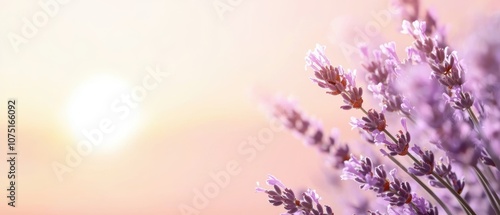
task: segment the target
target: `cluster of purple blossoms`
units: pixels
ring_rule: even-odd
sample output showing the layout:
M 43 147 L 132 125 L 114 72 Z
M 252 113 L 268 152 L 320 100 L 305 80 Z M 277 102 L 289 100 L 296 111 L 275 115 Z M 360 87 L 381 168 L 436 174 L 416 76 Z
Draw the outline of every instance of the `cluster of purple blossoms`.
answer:
M 361 48 L 364 58 L 367 62 L 361 64 L 367 73 L 366 77 L 368 84 L 367 89 L 372 92 L 374 97 L 380 100 L 380 105 L 386 112 L 397 112 L 407 116 L 410 115 L 412 107 L 407 98 L 399 92 L 395 87 L 394 83 L 401 69 L 401 63 L 397 54 L 396 53 L 396 46 L 394 42 L 380 45 L 380 50 L 374 50 L 371 57 L 366 46 Z
M 396 206 L 408 211 L 411 214 L 437 214 L 437 208 L 432 206 L 433 205 L 424 199 L 417 196 L 412 190 L 411 186 L 408 182 L 404 182 L 396 176 L 396 169 L 392 169 L 389 173 L 392 179 L 389 179 L 383 165 L 379 165 L 374 168 L 371 159 L 367 157 L 361 157 L 358 160 L 356 157 L 352 156 L 350 160 L 346 162 L 346 166 L 341 177 L 344 180 L 353 180 L 360 184 L 360 188 L 371 190 L 377 193 L 377 196 L 382 198 L 392 206 Z
M 259 192 L 263 192 L 267 194 L 269 198 L 269 202 L 275 206 L 279 206 L 283 205 L 284 209 L 288 212 L 283 215 L 332 215 L 334 214 L 331 207 L 321 205 L 319 201 L 321 199 L 317 193 L 313 190 L 309 189 L 301 195 L 302 199 L 297 199 L 297 197 L 293 191 L 285 186 L 283 183 L 273 176 L 270 175 L 266 183 L 274 188 L 267 190 L 261 187 L 257 184 L 258 187 L 255 189 Z
M 314 78 L 311 78 L 318 86 L 327 90 L 327 93 L 334 95 L 341 95 L 344 100 L 345 105 L 341 106 L 342 109 L 347 110 L 354 108 L 358 109 L 362 107 L 363 101 L 362 97 L 363 91 L 361 87 L 356 87 L 356 70 L 349 70 L 345 71 L 342 66 L 333 67 L 325 55 L 325 47 L 318 44 L 314 50 L 308 52 L 306 59 L 306 68 L 311 67 L 314 71 Z
M 341 66 L 333 66 L 325 52 L 325 46 L 318 45 L 306 55 L 306 68 L 314 70 L 312 81 L 329 94 L 341 96 L 344 104 L 340 108 L 344 110 L 361 111 L 365 116 L 351 119 L 350 126 L 359 129 L 362 138 L 369 144 L 359 147 L 338 144 L 337 132 L 326 135 L 320 122 L 307 117 L 289 100 L 278 100 L 272 105 L 273 115 L 308 145 L 314 146 L 331 160 L 336 170 L 342 169 L 341 179 L 355 181 L 362 190 L 371 190 L 375 195 L 375 204 L 366 204 L 366 214 L 378 215 L 385 214 L 402 214 L 435 215 L 439 213 L 452 214 L 500 214 L 500 159 L 500 51 L 500 16 L 493 17 L 486 27 L 477 30 L 473 47 L 465 54 L 466 60 L 459 59 L 457 51 L 447 43 L 445 27 L 439 24 L 434 11 L 428 10 L 420 18 L 421 5 L 419 0 L 394 0 L 403 19 L 400 33 L 412 36 L 414 42 L 405 49 L 407 56 L 399 58 L 395 42 L 385 43 L 370 52 L 367 46 L 361 46 L 362 61 L 360 67 L 366 78 L 366 91 L 378 101 L 380 108 L 370 107 L 365 101 L 362 87 L 356 85 L 356 70 L 345 69 Z M 315 192 L 310 190 L 302 194 L 302 199 L 296 199 L 294 192 L 272 177 L 267 182 L 274 190 L 256 189 L 269 195 L 269 202 L 276 206 L 283 205 L 288 214 L 333 214 L 333 209 L 319 204 L 319 198 Z M 370 157 L 355 156 L 370 150 Z M 399 124 L 402 129 L 394 132 L 391 127 Z M 382 164 L 375 166 L 374 161 Z

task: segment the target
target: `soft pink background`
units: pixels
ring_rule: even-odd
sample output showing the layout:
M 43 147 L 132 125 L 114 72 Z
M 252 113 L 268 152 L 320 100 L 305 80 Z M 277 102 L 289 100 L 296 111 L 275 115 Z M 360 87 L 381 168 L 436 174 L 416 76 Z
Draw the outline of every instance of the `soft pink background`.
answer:
M 229 185 L 219 192 L 199 214 L 277 214 L 284 211 L 268 204 L 266 196 L 254 191 L 256 181 L 264 182 L 270 172 L 294 189 L 308 187 L 319 190 L 326 203 L 335 207 L 338 213 L 342 215 L 342 198 L 348 197 L 352 187 L 334 190 L 329 187 L 322 158 L 287 132 L 277 132 L 251 162 L 246 161 L 247 156 L 238 152 L 238 146 L 269 126 L 269 121 L 259 107 L 257 97 L 277 93 L 294 96 L 308 113 L 322 119 L 326 128 L 339 127 L 344 141 L 357 139 L 347 124 L 351 114 L 339 110 L 340 99 L 329 96 L 309 81 L 310 71 L 304 71 L 304 54 L 317 43 L 327 44 L 327 53 L 334 63 L 354 68 L 357 64 L 343 55 L 338 45 L 343 41 L 352 45 L 353 31 L 375 20 L 369 13 L 387 10 L 388 0 L 360 0 L 348 1 L 332 0 L 300 1 L 278 0 L 243 0 L 220 18 L 213 6 L 214 0 L 157 1 L 123 1 L 73 0 L 62 7 L 29 42 L 20 46 L 20 53 L 15 53 L 7 37 L 9 32 L 20 33 L 23 17 L 30 19 L 40 8 L 37 1 L 0 1 L 0 160 L 6 159 L 6 100 L 13 97 L 19 99 L 18 112 L 18 199 L 16 208 L 6 207 L 7 162 L 0 162 L 0 214 L 180 214 L 178 208 L 182 203 L 191 205 L 195 189 L 199 190 L 211 182 L 210 173 L 224 168 L 232 159 L 240 164 L 241 173 L 231 177 Z M 59 182 L 51 166 L 52 162 L 64 162 L 68 147 L 73 147 L 83 138 L 72 130 L 75 125 L 67 114 L 71 101 L 83 101 L 76 92 L 79 86 L 93 87 L 90 80 L 104 74 L 126 84 L 128 90 L 142 80 L 147 65 L 155 65 L 173 74 L 150 93 L 134 112 L 139 119 L 130 123 L 132 130 L 116 130 L 123 139 L 104 149 L 96 147 L 73 172 L 66 175 L 64 181 Z M 497 0 L 468 1 L 464 0 L 424 1 L 435 9 L 441 21 L 449 24 L 450 41 L 458 48 L 474 22 L 500 8 Z M 370 38 L 375 44 L 395 40 L 406 46 L 410 41 L 396 32 L 401 21 L 394 15 L 379 35 Z M 96 89 L 105 93 L 106 87 Z

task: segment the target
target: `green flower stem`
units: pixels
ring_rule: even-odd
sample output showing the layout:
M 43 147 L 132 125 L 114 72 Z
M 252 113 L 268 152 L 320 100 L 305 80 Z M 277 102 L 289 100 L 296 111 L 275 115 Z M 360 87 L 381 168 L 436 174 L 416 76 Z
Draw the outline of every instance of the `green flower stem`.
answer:
M 448 182 L 447 182 L 440 176 L 434 172 L 432 174 L 440 183 L 444 185 L 459 202 L 462 206 L 466 213 L 472 215 L 476 215 L 476 213 L 474 211 L 466 201 L 450 186 Z M 418 164 L 420 163 L 412 154 L 408 153 L 407 155 L 416 163 Z
M 452 214 L 450 209 L 447 206 L 431 189 L 423 182 L 417 177 L 414 175 L 409 173 L 406 167 L 403 166 L 397 159 L 392 156 L 388 155 L 387 157 L 401 169 L 406 173 L 422 187 L 431 197 L 435 199 L 438 204 L 443 208 L 448 215 L 450 215 Z M 366 110 L 364 108 L 360 108 L 366 115 L 368 114 Z M 394 139 L 390 133 L 386 131 L 386 133 Z
M 396 159 L 394 157 L 389 155 L 388 157 L 400 168 L 406 173 L 414 180 L 426 191 L 427 191 L 430 196 L 435 199 L 438 204 L 443 208 L 448 215 L 452 215 L 453 214 L 447 206 L 424 182 L 423 183 L 420 179 L 414 175 L 408 172 L 408 170 Z
M 492 188 L 488 181 L 480 170 L 477 166 L 472 166 L 476 174 L 484 189 L 485 190 L 489 200 L 492 207 L 495 211 L 496 214 L 500 214 L 500 200 L 498 196 Z
M 500 160 L 496 154 L 493 153 L 491 153 L 495 151 L 491 148 L 489 141 L 485 138 L 484 139 L 484 134 L 480 123 L 479 120 L 472 109 L 470 107 L 466 109 L 466 110 L 472 121 L 477 132 L 478 132 L 479 136 L 482 141 L 485 148 L 493 162 L 498 171 L 500 171 Z M 465 96 L 462 92 L 460 96 L 465 97 Z

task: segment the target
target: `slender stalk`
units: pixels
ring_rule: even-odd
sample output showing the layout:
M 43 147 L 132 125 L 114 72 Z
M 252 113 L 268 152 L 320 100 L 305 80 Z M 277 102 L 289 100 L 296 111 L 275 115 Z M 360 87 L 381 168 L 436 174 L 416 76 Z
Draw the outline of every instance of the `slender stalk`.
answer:
M 392 141 L 396 143 L 398 142 L 396 138 L 389 132 L 385 129 L 384 128 L 384 133 L 391 138 Z
M 443 208 L 448 215 L 451 215 L 452 213 L 450 209 L 447 206 L 431 189 L 423 182 L 417 177 L 414 175 L 408 172 L 408 170 L 396 159 L 392 156 L 388 155 L 387 157 L 401 169 L 407 174 L 421 186 L 431 197 L 435 199 L 438 204 Z M 387 135 L 391 137 L 394 141 L 396 139 L 389 133 L 390 132 L 385 131 Z M 367 115 L 368 113 L 365 109 L 361 107 L 360 109 Z
M 412 117 L 410 114 L 404 114 L 412 123 L 416 123 L 416 122 Z
M 410 202 L 411 207 L 416 211 L 419 211 L 415 204 L 412 202 Z
M 427 191 L 430 196 L 435 199 L 438 204 L 443 208 L 448 215 L 450 215 L 452 214 L 450 210 L 447 206 L 424 182 L 423 183 L 420 179 L 414 175 L 408 172 L 408 170 L 396 159 L 394 157 L 389 155 L 390 156 L 386 156 L 393 162 L 406 173 L 414 180 L 426 191 Z
M 467 213 L 468 214 L 475 215 L 475 213 L 474 211 L 466 201 L 450 186 L 448 182 L 447 182 L 440 176 L 434 172 L 431 174 L 442 184 L 446 187 L 459 202 Z M 412 154 L 408 153 L 407 155 L 416 163 L 420 163 Z
M 484 139 L 484 134 L 478 118 L 475 114 L 473 110 L 470 107 L 466 109 L 466 110 L 473 123 L 475 128 L 478 133 L 480 138 L 483 142 L 483 144 L 485 147 L 485 148 L 493 162 L 498 171 L 500 171 L 500 159 L 493 153 L 491 153 L 495 151 L 491 148 L 489 141 L 485 138 Z M 462 97 L 466 97 L 465 96 L 462 91 L 461 95 Z
M 485 164 L 481 162 L 481 163 L 483 167 L 483 171 L 485 172 L 484 174 L 486 175 L 487 179 L 494 181 L 498 180 L 496 178 L 496 177 L 490 168 L 490 166 Z
M 368 113 L 363 107 L 359 108 L 362 110 L 365 115 L 368 115 Z
M 495 211 L 496 214 L 500 214 L 500 208 L 499 203 L 500 205 L 500 200 L 498 196 L 494 191 L 488 181 L 483 174 L 479 169 L 477 166 L 472 166 L 476 174 L 484 189 L 485 190 L 489 200 L 492 207 Z

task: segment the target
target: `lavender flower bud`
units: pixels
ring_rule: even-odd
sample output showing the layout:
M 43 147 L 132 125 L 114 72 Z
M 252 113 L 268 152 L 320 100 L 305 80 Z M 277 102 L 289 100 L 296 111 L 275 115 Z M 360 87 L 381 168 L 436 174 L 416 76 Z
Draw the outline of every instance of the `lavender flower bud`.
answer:
M 410 134 L 407 129 L 406 123 L 406 119 L 402 117 L 401 123 L 404 127 L 405 133 L 402 132 L 404 131 L 399 131 L 399 134 L 396 135 L 397 142 L 396 143 L 392 142 L 384 141 L 385 142 L 390 155 L 394 156 L 395 155 L 399 155 L 403 156 L 408 154 L 409 145 L 411 138 Z
M 408 168 L 410 173 L 418 176 L 429 175 L 433 173 L 434 165 L 434 155 L 432 151 L 426 150 L 424 153 L 419 146 L 416 145 L 412 147 L 412 151 L 416 153 L 421 159 L 418 163 L 414 163 L 414 167 L 412 168 Z
M 362 108 L 363 100 L 362 98 L 363 92 L 362 88 L 357 88 L 355 82 L 356 72 L 348 70 L 347 72 L 340 66 L 334 67 L 331 65 L 324 52 L 324 46 L 317 45 L 316 50 L 307 52 L 306 61 L 306 69 L 309 65 L 314 71 L 314 78 L 310 78 L 320 87 L 326 89 L 328 94 L 337 95 L 341 94 L 346 105 L 340 107 L 345 110 L 353 108 Z
M 267 194 L 269 199 L 268 201 L 275 206 L 283 205 L 286 210 L 288 214 L 300 213 L 304 214 L 325 215 L 333 215 L 332 209 L 328 206 L 324 206 L 319 203 L 320 198 L 318 194 L 313 190 L 308 190 L 302 194 L 302 199 L 297 199 L 293 191 L 285 186 L 284 184 L 273 176 L 270 175 L 268 181 L 267 179 L 267 184 L 273 187 L 270 191 L 260 187 L 258 182 L 256 190 L 259 192 L 263 192 Z
M 362 117 L 362 120 L 365 122 L 362 129 L 372 132 L 376 130 L 380 131 L 384 131 L 387 125 L 386 122 L 385 117 L 383 113 L 379 113 L 372 109 L 370 109 L 365 117 Z
M 458 194 L 461 194 L 465 186 L 465 182 L 463 177 L 459 180 L 456 174 L 452 169 L 451 165 L 450 164 L 446 164 L 443 162 L 443 158 L 440 159 L 441 162 L 437 165 L 436 164 L 435 170 L 436 174 L 445 179 Z M 430 180 L 429 182 L 431 186 L 440 188 L 444 188 L 445 186 L 435 178 L 432 175 L 428 176 Z
M 347 110 L 354 108 L 358 109 L 362 107 L 363 101 L 362 97 L 363 93 L 363 91 L 361 87 L 359 88 L 353 88 L 349 91 L 342 93 L 343 100 L 346 105 L 341 106 L 342 109 Z
M 409 183 L 400 181 L 395 175 L 395 169 L 394 169 L 390 171 L 390 175 L 392 176 L 393 180 L 390 184 L 390 186 L 391 192 L 385 193 L 384 198 L 393 206 L 402 206 L 411 202 L 412 200 L 411 187 Z

